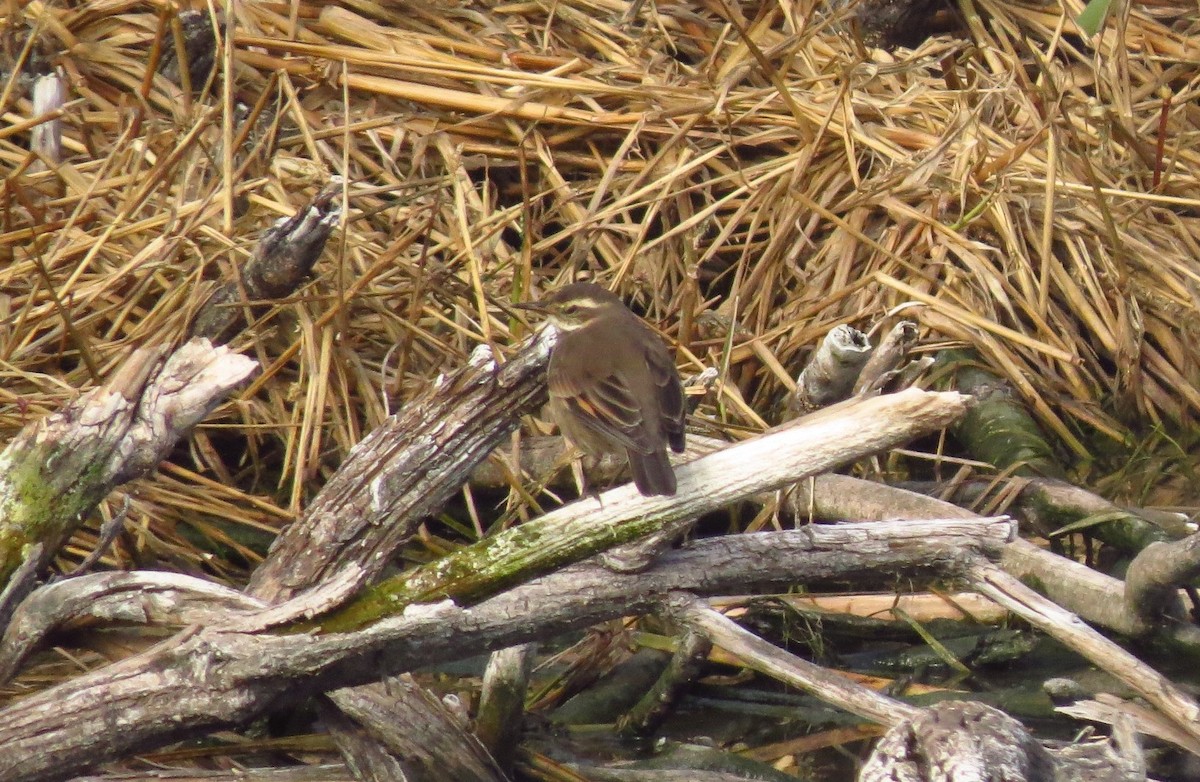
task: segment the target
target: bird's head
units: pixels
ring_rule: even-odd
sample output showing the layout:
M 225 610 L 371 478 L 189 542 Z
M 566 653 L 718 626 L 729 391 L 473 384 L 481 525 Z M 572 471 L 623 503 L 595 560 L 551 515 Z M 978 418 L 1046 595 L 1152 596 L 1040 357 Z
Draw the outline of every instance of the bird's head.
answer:
M 621 312 L 625 307 L 619 298 L 604 288 L 591 283 L 574 283 L 558 289 L 540 299 L 536 302 L 514 305 L 518 308 L 546 314 L 556 328 L 565 332 L 581 328 L 608 314 Z

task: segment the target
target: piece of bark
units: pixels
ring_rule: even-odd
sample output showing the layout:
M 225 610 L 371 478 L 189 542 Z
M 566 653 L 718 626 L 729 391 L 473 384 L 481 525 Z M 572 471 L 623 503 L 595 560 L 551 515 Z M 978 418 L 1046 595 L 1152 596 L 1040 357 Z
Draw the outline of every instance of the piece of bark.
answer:
M 210 295 L 193 320 L 190 331 L 193 336 L 204 336 L 216 343 L 227 343 L 246 323 L 245 314 L 248 308 L 261 310 L 264 302 L 289 295 L 304 282 L 322 253 L 329 236 L 340 218 L 343 183 L 339 177 L 334 177 L 311 201 L 292 216 L 278 220 L 260 239 L 251 258 L 232 280 L 225 283 Z
M 26 547 L 40 542 L 44 548 L 37 567 L 45 566 L 106 494 L 118 485 L 151 472 L 183 436 L 229 393 L 257 369 L 255 361 L 196 338 L 171 353 L 164 347 L 136 349 L 104 385 L 86 393 L 57 412 L 27 427 L 0 453 L 0 579 L 6 581 L 23 561 Z M 8 604 L 0 613 L 5 623 L 14 606 Z
M 789 509 L 797 519 L 834 521 L 854 518 L 859 520 L 902 518 L 914 519 L 935 516 L 947 518 L 971 518 L 977 514 L 953 504 L 924 495 L 845 475 L 824 474 L 807 481 L 802 481 L 789 488 L 786 499 Z
M 1066 705 L 1056 707 L 1056 711 L 1081 720 L 1112 725 L 1119 755 L 1133 757 L 1140 748 L 1139 733 L 1155 737 L 1185 748 L 1193 755 L 1200 758 L 1200 743 L 1158 712 L 1137 701 L 1122 699 L 1110 693 L 1098 692 L 1093 699 L 1080 699 Z M 1122 751 L 1120 745 L 1127 745 L 1134 749 Z M 1118 739 L 1124 735 L 1124 740 Z
M 487 348 L 478 349 L 464 367 L 378 427 L 354 448 L 341 467 L 311 502 L 303 516 L 277 538 L 264 562 L 253 572 L 248 591 L 271 604 L 287 601 L 303 590 L 314 589 L 337 601 L 373 581 L 427 518 L 437 513 L 459 489 L 472 469 L 514 429 L 521 415 L 540 406 L 545 396 L 544 373 L 554 335 L 545 331 L 502 367 L 497 366 Z M 391 691 L 397 700 L 390 707 L 399 714 L 426 712 L 425 718 L 408 720 L 416 729 L 406 734 L 407 749 L 394 743 L 368 751 L 363 748 L 370 738 L 387 730 L 385 725 L 363 724 L 364 734 L 346 728 L 343 753 L 362 752 L 360 764 L 377 767 L 385 754 L 395 753 L 397 761 L 434 748 L 449 749 L 446 732 L 430 735 L 440 726 L 451 729 L 440 703 L 419 697 L 414 690 Z M 353 708 L 360 719 L 373 720 L 382 710 L 356 708 L 362 700 L 378 703 L 390 697 L 374 686 L 360 692 L 342 691 L 330 695 L 333 704 Z M 466 730 L 459 728 L 461 742 L 475 742 Z M 329 586 L 340 581 L 349 588 L 335 593 Z
M 30 695 L 0 710 L 0 778 L 8 782 L 46 782 L 64 779 L 93 764 L 254 718 L 268 708 L 279 708 L 319 691 L 360 684 L 379 676 L 550 637 L 608 619 L 656 609 L 669 592 L 684 590 L 703 595 L 741 593 L 756 589 L 777 589 L 827 578 L 853 580 L 883 571 L 918 580 L 953 577 L 971 565 L 979 552 L 995 554 L 1013 532 L 1007 520 L 847 525 L 704 540 L 669 553 L 644 573 L 619 577 L 601 566 L 578 565 L 512 589 L 467 609 L 448 602 L 414 607 L 364 629 L 349 633 L 268 635 L 213 626 L 192 629 L 141 654 Z M 121 730 L 112 730 L 113 715 L 121 715 Z
M 394 755 L 364 727 L 334 705 L 326 701 L 319 706 L 321 722 L 336 744 L 355 782 L 391 782 L 396 779 L 402 782 L 414 782 L 412 769 Z
M 1056 603 L 1089 622 L 1129 637 L 1141 637 L 1148 642 L 1147 634 L 1152 632 L 1155 641 L 1189 655 L 1195 655 L 1200 648 L 1200 628 L 1190 622 L 1157 620 L 1148 623 L 1138 610 L 1128 604 L 1126 583 L 1074 561 L 1037 547 L 1025 541 L 1017 541 L 1005 550 L 1001 563 L 1007 573 L 1033 586 Z
M 524 724 L 526 695 L 537 649 L 536 644 L 525 644 L 496 651 L 490 656 L 484 673 L 476 722 L 476 734 L 504 773 L 511 775 Z

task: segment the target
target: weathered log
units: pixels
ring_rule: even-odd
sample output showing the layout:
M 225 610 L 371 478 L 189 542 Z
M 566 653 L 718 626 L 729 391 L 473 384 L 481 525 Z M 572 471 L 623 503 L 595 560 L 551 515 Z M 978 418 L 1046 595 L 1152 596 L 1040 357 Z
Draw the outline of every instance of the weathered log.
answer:
M 333 708 L 322 709 L 325 719 L 337 714 L 349 722 L 339 723 L 338 742 L 350 767 L 360 765 L 363 758 L 374 758 L 376 766 L 369 776 L 362 777 L 363 781 L 392 782 L 398 778 L 411 782 L 437 782 L 450 779 L 463 782 L 499 781 L 506 778 L 479 740 L 470 732 L 465 715 L 452 715 L 439 700 L 407 676 L 398 676 L 376 685 L 348 688 L 331 693 Z M 344 740 L 348 732 L 359 739 L 349 752 Z M 403 776 L 397 776 L 393 771 L 399 766 Z
M 853 389 L 861 371 L 870 358 L 872 346 L 864 333 L 846 324 L 834 328 L 827 334 L 808 363 L 796 379 L 796 389 L 787 399 L 787 411 L 792 418 L 846 399 Z
M 497 651 L 490 656 L 483 678 L 479 705 L 476 716 L 476 733 L 505 774 L 511 774 L 524 725 L 526 691 L 535 660 L 537 644 L 524 644 Z
M 969 398 L 953 393 L 935 393 L 910 389 L 900 393 L 845 403 L 675 468 L 678 488 L 676 496 L 642 496 L 631 484 L 573 503 L 511 530 L 459 550 L 435 562 L 372 588 L 346 610 L 320 620 L 325 628 L 340 631 L 368 624 L 403 605 L 445 597 L 461 601 L 477 600 L 509 585 L 647 536 L 674 522 L 690 519 L 752 495 L 778 488 L 809 475 L 819 474 L 870 453 L 890 448 L 923 432 L 936 430 L 957 419 L 969 405 Z
M 1180 541 L 1151 543 L 1137 555 L 1128 568 L 1125 578 L 1125 607 L 1129 614 L 1141 620 L 1143 634 L 1150 634 L 1167 618 L 1174 621 L 1187 622 L 1188 618 L 1179 590 L 1192 583 L 1200 572 L 1200 532 Z
M 617 577 L 604 567 L 578 565 L 512 589 L 467 609 L 448 602 L 418 607 L 350 633 L 269 635 L 235 628 L 214 626 L 187 632 L 147 652 L 35 694 L 0 711 L 0 778 L 13 782 L 63 779 L 93 763 L 222 726 L 235 724 L 318 691 L 360 684 L 390 673 L 539 639 L 629 613 L 655 610 L 668 593 L 682 589 L 703 595 L 775 588 L 828 578 L 853 579 L 886 570 L 917 579 L 958 574 L 981 551 L 994 555 L 1013 532 L 1008 521 L 849 525 L 706 540 L 669 554 L 644 573 Z M 121 730 L 112 729 L 114 715 L 121 715 Z
M 384 423 L 355 446 L 338 472 L 323 488 L 301 518 L 277 538 L 265 562 L 254 572 L 248 591 L 271 603 L 291 596 L 298 591 L 325 582 L 340 570 L 355 570 L 358 585 L 366 584 L 385 568 L 391 555 L 412 536 L 418 526 L 459 490 L 471 472 L 517 425 L 519 417 L 544 401 L 544 373 L 552 340 L 549 336 L 536 340 L 504 366 L 498 367 L 486 349 L 479 350 L 461 370 Z

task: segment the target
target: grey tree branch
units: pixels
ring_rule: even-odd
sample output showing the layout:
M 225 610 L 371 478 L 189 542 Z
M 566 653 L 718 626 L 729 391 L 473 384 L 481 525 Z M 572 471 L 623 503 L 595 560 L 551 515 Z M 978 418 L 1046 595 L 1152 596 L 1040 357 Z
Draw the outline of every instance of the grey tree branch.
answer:
M 476 719 L 476 734 L 505 773 L 511 773 L 524 724 L 526 694 L 537 651 L 537 644 L 523 644 L 496 651 L 490 656 L 484 673 Z
M 101 622 L 123 622 L 139 624 L 177 626 L 229 622 L 231 616 L 260 611 L 265 607 L 263 603 L 238 591 L 198 578 L 167 572 L 105 572 L 59 581 L 40 588 L 18 606 L 0 641 L 0 682 L 8 681 L 16 672 L 24 659 L 54 630 L 68 624 L 78 627 Z
M 871 353 L 855 380 L 852 394 L 880 393 L 891 381 L 905 369 L 908 353 L 916 343 L 918 336 L 918 329 L 916 324 L 910 321 L 901 321 L 891 328 Z
M 323 619 L 323 626 L 340 630 L 363 626 L 405 604 L 447 596 L 460 601 L 478 600 L 506 586 L 650 535 L 675 522 L 697 516 L 758 493 L 775 489 L 806 476 L 821 473 L 867 454 L 890 448 L 923 432 L 935 430 L 960 417 L 969 404 L 969 398 L 955 393 L 935 393 L 910 389 L 900 393 L 848 402 L 675 468 L 679 492 L 674 496 L 643 497 L 631 484 L 567 505 L 525 524 L 455 552 L 408 575 L 384 582 L 337 614 Z
M 257 244 L 253 256 L 236 278 L 223 284 L 213 292 L 194 318 L 191 328 L 192 335 L 207 337 L 218 343 L 229 341 L 245 323 L 244 314 L 246 307 L 290 294 L 305 280 L 322 253 L 329 236 L 341 216 L 339 197 L 342 193 L 343 181 L 335 176 L 307 205 L 290 217 L 282 218 L 266 231 Z M 208 23 L 207 14 L 199 20 L 201 30 Z
M 788 398 L 787 409 L 793 415 L 802 415 L 842 400 L 849 396 L 862 369 L 870 358 L 871 348 L 868 338 L 864 333 L 848 325 L 840 325 L 830 330 L 796 381 L 797 388 Z
M 1126 683 L 1157 707 L 1194 742 L 1200 734 L 1200 722 L 1195 721 L 1200 704 L 1141 661 L 1081 622 L 1079 617 L 1127 635 L 1135 635 L 1143 629 L 1138 617 L 1124 607 L 1124 583 L 1073 561 L 1043 550 L 1020 538 L 1007 544 L 1001 560 L 1003 571 L 993 566 L 978 566 L 970 580 L 977 590 L 1009 608 Z M 944 515 L 951 518 L 970 518 L 971 512 L 932 498 L 846 476 L 826 475 L 817 479 L 812 503 L 821 518 L 844 518 L 846 513 L 859 514 L 859 518 L 894 518 L 898 516 Z M 1158 631 L 1175 642 L 1196 648 L 1200 635 L 1192 625 L 1175 625 Z M 1050 599 L 1035 593 L 1016 579 L 1037 583 Z
M 678 595 L 672 601 L 672 609 L 690 628 L 705 635 L 716 645 L 734 654 L 752 669 L 809 692 L 838 707 L 891 728 L 872 753 L 859 778 L 864 782 L 925 782 L 936 779 L 998 779 L 1029 782 L 1050 779 L 1087 779 L 1099 782 L 1139 782 L 1146 777 L 1139 744 L 1127 728 L 1115 742 L 1057 752 L 1048 751 L 1014 719 L 992 707 L 970 701 L 942 703 L 920 710 L 792 655 L 745 630 L 693 597 Z M 991 567 L 981 562 L 973 567 Z
M 1187 615 L 1180 597 L 1179 588 L 1195 579 L 1200 572 L 1200 532 L 1180 541 L 1151 543 L 1138 554 L 1128 568 L 1125 578 L 1125 610 L 1139 620 L 1144 632 L 1151 632 L 1168 616 L 1178 621 L 1186 621 Z
M 392 554 L 407 541 L 426 517 L 437 512 L 465 481 L 474 467 L 516 427 L 519 417 L 544 399 L 544 373 L 551 343 L 547 335 L 537 339 L 501 368 L 485 349 L 477 352 L 463 369 L 378 427 L 353 449 L 340 469 L 313 501 L 301 519 L 279 535 L 266 560 L 252 575 L 249 592 L 272 603 L 323 582 L 340 568 L 360 568 L 359 585 L 367 583 L 381 571 Z
M 440 701 L 408 676 L 398 676 L 375 685 L 342 689 L 333 693 L 337 709 L 324 709 L 324 715 L 340 713 L 362 726 L 376 744 L 363 742 L 351 752 L 343 752 L 351 766 L 363 757 L 374 758 L 385 769 L 398 761 L 403 768 L 406 782 L 453 780 L 457 782 L 496 782 L 505 778 L 480 741 L 471 733 L 464 714 L 457 716 L 449 712 Z M 393 782 L 398 776 L 384 772 L 363 779 L 381 782 Z M 389 752 L 385 758 L 376 753 L 380 748 Z
M 676 596 L 672 603 L 672 611 L 683 623 L 710 639 L 713 644 L 733 654 L 749 667 L 773 678 L 811 693 L 841 708 L 882 725 L 893 726 L 916 715 L 916 708 L 874 691 L 845 677 L 785 652 L 767 641 L 742 628 L 720 613 L 689 596 Z
M 1155 670 L 1080 621 L 1078 617 L 1037 593 L 993 564 L 977 563 L 970 571 L 969 583 L 981 593 L 1009 609 L 1124 682 L 1195 739 L 1200 739 L 1200 703 Z
M 601 567 L 583 563 L 509 590 L 467 609 L 444 602 L 419 606 L 351 633 L 267 635 L 215 626 L 189 631 L 144 653 L 28 697 L 0 711 L 0 780 L 29 782 L 64 779 L 93 763 L 241 721 L 315 692 L 359 684 L 435 661 L 445 661 L 544 638 L 628 613 L 654 610 L 669 592 L 684 590 L 706 595 L 769 589 L 828 578 L 853 579 L 888 570 L 916 579 L 960 574 L 977 553 L 995 555 L 1012 533 L 1011 522 L 998 520 L 852 525 L 737 536 L 703 541 L 669 554 L 643 574 L 620 577 Z M 121 715 L 121 730 L 113 730 L 113 715 Z

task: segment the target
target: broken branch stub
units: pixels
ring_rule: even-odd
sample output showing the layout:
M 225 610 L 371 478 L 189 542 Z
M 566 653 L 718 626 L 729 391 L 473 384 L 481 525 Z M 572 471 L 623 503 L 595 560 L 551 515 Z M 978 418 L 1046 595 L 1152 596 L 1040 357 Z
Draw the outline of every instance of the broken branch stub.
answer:
M 335 177 L 309 203 L 290 217 L 280 219 L 266 231 L 256 246 L 252 258 L 234 279 L 225 283 L 213 293 L 197 313 L 190 330 L 192 335 L 207 337 L 217 343 L 228 342 L 244 324 L 243 315 L 245 306 L 290 295 L 307 277 L 323 251 L 329 236 L 341 216 L 340 197 L 343 185 L 341 178 Z

